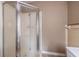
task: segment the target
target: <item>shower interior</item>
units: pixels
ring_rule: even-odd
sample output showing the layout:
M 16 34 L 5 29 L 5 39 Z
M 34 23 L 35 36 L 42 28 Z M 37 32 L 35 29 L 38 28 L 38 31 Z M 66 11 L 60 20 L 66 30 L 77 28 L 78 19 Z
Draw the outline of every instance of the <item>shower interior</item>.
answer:
M 29 57 L 38 56 L 39 54 L 39 9 L 36 7 L 29 4 L 27 4 L 23 2 L 4 2 L 3 5 L 3 56 L 6 57 L 17 57 L 15 56 L 20 57 Z

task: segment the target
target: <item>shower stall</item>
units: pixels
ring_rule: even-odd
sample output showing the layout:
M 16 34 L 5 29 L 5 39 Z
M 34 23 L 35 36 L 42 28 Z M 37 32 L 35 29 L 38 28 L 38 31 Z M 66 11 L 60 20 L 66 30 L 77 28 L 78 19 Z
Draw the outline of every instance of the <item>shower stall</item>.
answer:
M 40 26 L 39 23 L 40 25 L 39 20 L 39 9 L 35 6 L 22 2 L 18 2 L 14 1 L 12 2 L 8 1 L 10 2 L 4 2 L 3 5 L 3 56 L 6 57 L 35 57 L 39 56 L 39 49 L 40 51 L 39 44 L 39 40 L 40 36 L 39 33 L 40 35 L 39 31 L 40 33 L 39 26 Z

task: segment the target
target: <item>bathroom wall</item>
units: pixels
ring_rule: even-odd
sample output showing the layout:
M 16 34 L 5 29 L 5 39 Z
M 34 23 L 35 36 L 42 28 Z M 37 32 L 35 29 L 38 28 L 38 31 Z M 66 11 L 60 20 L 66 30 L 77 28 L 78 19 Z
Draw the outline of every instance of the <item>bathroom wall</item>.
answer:
M 79 5 L 79 1 L 72 1 L 68 2 L 68 24 L 78 24 L 78 25 L 74 25 L 71 27 L 78 27 L 76 29 L 72 29 L 68 30 L 68 46 L 75 47 L 79 47 Z
M 47 1 L 48 2 L 41 1 L 43 2 L 39 1 L 41 2 L 34 2 L 30 3 L 32 4 L 39 7 L 40 11 L 42 11 L 42 16 L 43 14 L 42 18 L 43 24 L 42 31 L 43 29 L 43 40 L 42 44 L 43 42 L 43 48 L 42 46 L 43 50 L 44 50 L 48 51 L 61 53 L 65 53 L 65 28 L 64 27 L 67 23 L 67 2 L 62 2 L 64 1 L 60 2 L 50 1 L 51 2 Z
M 79 25 L 72 25 L 72 29 L 69 29 L 68 32 L 68 46 L 71 47 L 79 47 Z
M 79 24 L 79 1 L 71 1 L 69 2 L 68 3 L 68 24 L 72 24 L 76 23 Z

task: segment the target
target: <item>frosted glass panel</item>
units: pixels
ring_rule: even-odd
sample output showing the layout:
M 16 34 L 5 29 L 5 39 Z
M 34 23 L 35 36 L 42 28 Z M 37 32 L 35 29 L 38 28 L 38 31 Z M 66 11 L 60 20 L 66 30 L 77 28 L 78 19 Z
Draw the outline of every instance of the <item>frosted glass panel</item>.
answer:
M 36 29 L 36 12 L 35 12 L 32 10 L 26 7 L 26 8 L 23 6 L 21 6 L 20 10 L 21 8 L 20 13 L 21 27 L 21 34 L 20 45 L 21 51 L 20 49 L 21 55 L 22 56 L 29 56 L 27 57 L 32 56 L 36 56 L 37 50 L 37 46 L 36 33 L 37 32 Z
M 21 40 L 20 38 L 21 43 L 20 41 L 21 47 L 20 45 L 21 48 L 20 53 L 21 51 L 21 56 L 27 56 L 28 53 L 29 55 L 29 46 L 30 42 L 29 44 L 30 37 L 29 39 L 30 35 L 29 22 L 29 16 L 28 18 L 29 14 L 27 13 L 21 13 Z
M 15 57 L 16 55 L 16 9 L 10 5 L 6 3 L 5 5 L 4 3 L 4 56 L 7 57 Z

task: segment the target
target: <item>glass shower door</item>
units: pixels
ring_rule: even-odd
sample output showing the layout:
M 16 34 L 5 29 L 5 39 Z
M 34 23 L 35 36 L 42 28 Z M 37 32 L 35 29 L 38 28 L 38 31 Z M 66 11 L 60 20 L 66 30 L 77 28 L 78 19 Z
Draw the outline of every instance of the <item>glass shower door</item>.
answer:
M 38 56 L 38 47 L 39 41 L 38 43 L 39 38 L 37 34 L 38 34 L 38 24 L 37 26 L 38 22 L 37 24 L 38 20 L 37 22 L 38 15 L 37 13 L 38 9 L 33 7 L 32 7 L 28 4 L 24 5 L 26 4 L 18 2 L 14 1 L 16 2 L 5 2 L 3 5 L 3 11 L 4 9 L 3 14 L 4 14 L 3 17 L 4 18 L 3 21 L 4 19 L 3 24 L 3 30 L 4 28 L 3 33 L 4 31 L 3 36 L 3 48 L 4 46 L 3 51 L 3 53 L 5 57 L 17 57 L 15 56 L 20 57 L 29 57 Z
M 37 21 L 36 13 L 37 12 L 33 9 L 26 7 L 24 7 L 24 6 L 20 4 L 20 14 L 19 12 L 20 16 L 19 14 L 20 18 L 20 22 L 21 26 L 20 24 L 21 28 L 20 26 L 21 30 L 20 29 L 21 33 L 20 44 L 20 56 L 25 56 L 26 58 L 26 56 L 30 57 L 33 56 L 37 56 L 37 24 L 36 19 Z

